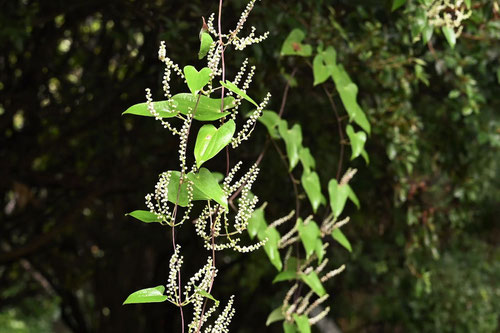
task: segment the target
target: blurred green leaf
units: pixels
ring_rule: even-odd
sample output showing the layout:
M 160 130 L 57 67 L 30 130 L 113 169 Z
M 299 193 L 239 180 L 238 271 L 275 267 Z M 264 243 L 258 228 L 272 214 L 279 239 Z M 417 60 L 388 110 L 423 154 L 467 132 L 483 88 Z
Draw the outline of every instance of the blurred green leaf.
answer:
M 332 231 L 332 236 L 334 240 L 335 240 L 350 252 L 352 252 L 352 248 L 350 243 L 343 233 L 339 228 L 337 228 Z
M 291 55 L 307 57 L 312 55 L 312 47 L 306 44 L 302 44 L 302 42 L 305 37 L 305 33 L 300 29 L 297 28 L 292 30 L 285 40 L 282 46 L 281 53 L 282 56 L 287 55 Z
M 304 171 L 302 174 L 301 181 L 302 185 L 305 190 L 313 209 L 314 214 L 320 205 L 326 203 L 326 200 L 321 191 L 321 186 L 319 177 L 317 173 L 313 171 Z

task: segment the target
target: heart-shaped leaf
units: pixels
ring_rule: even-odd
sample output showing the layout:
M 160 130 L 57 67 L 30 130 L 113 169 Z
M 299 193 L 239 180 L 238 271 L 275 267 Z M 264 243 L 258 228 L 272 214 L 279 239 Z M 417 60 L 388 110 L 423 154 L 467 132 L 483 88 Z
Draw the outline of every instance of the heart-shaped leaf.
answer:
M 302 273 L 300 276 L 301 280 L 305 283 L 320 297 L 325 295 L 326 291 L 323 286 L 316 272 L 313 271 L 308 274 L 307 275 Z
M 285 321 L 283 321 L 283 329 L 284 333 L 297 333 L 297 331 L 296 326 L 292 323 Z
M 229 112 L 220 112 L 221 103 L 221 99 L 214 99 L 201 95 L 197 107 L 196 106 L 198 98 L 188 93 L 182 93 L 172 96 L 173 102 L 171 104 L 167 101 L 161 101 L 153 102 L 155 109 L 159 114 L 161 118 L 168 118 L 175 117 L 179 112 L 186 115 L 190 112 L 195 111 L 194 119 L 202 121 L 211 121 L 219 119 L 229 114 Z M 140 116 L 153 117 L 153 116 L 149 111 L 146 103 L 139 103 L 128 108 L 123 114 L 131 114 Z M 229 96 L 229 97 L 224 98 L 224 110 L 232 108 L 235 106 L 233 97 Z
M 278 114 L 273 111 L 264 110 L 261 117 L 258 118 L 258 121 L 265 125 L 272 139 L 278 139 L 280 138 L 277 127 L 281 119 L 278 115 Z
M 257 209 L 255 209 L 250 218 L 248 224 L 247 230 L 251 239 L 253 239 L 259 232 L 263 231 L 267 228 L 267 224 L 265 220 L 264 209 L 262 206 Z
M 208 124 L 201 127 L 198 133 L 195 145 L 194 152 L 197 167 L 199 168 L 202 164 L 212 158 L 226 146 L 230 143 L 235 131 L 235 123 L 232 119 L 225 123 L 218 129 L 213 124 Z
M 286 145 L 287 155 L 290 163 L 289 168 L 290 171 L 296 166 L 299 160 L 299 152 L 302 146 L 302 133 L 300 124 L 296 124 L 289 130 L 286 120 L 281 120 L 278 127 L 279 132 L 284 141 Z
M 316 165 L 314 157 L 311 154 L 309 148 L 306 148 L 302 147 L 299 152 L 299 158 L 303 166 L 305 171 L 309 171 L 310 169 L 314 169 Z
M 273 279 L 272 283 L 275 283 L 283 281 L 288 281 L 296 279 L 297 275 L 298 274 L 294 271 L 290 271 L 289 270 L 281 272 Z
M 323 243 L 320 237 L 318 239 L 317 237 L 316 243 L 315 250 L 314 250 L 318 258 L 318 263 L 321 263 L 325 254 L 325 248 L 323 247 Z
M 267 237 L 267 240 L 264 246 L 265 251 L 272 264 L 276 267 L 278 271 L 281 271 L 283 266 L 278 248 L 278 244 L 280 239 L 280 235 L 276 228 L 272 227 L 268 227 L 260 231 L 258 235 L 259 240 L 264 241 Z
M 371 128 L 365 114 L 357 102 L 356 97 L 357 99 L 358 88 L 351 80 L 349 76 L 342 65 L 335 65 L 330 68 L 331 74 L 344 106 L 349 116 L 350 120 L 355 122 L 369 134 Z
M 156 214 L 149 211 L 141 210 L 136 210 L 132 212 L 131 213 L 125 214 L 133 217 L 140 221 L 147 223 L 156 222 L 160 222 L 163 220 L 160 218 L 158 218 Z
M 196 189 L 203 193 L 207 198 L 215 201 L 219 204 L 226 209 L 228 209 L 228 205 L 227 198 L 224 192 L 218 183 L 216 178 L 209 170 L 205 168 L 201 168 L 197 173 L 188 173 L 187 178 L 192 181 Z
M 305 314 L 299 316 L 298 314 L 294 313 L 293 316 L 294 320 L 297 325 L 298 329 L 300 333 L 311 333 L 311 330 L 309 320 L 307 315 L 303 315 Z
M 341 214 L 344 208 L 349 192 L 349 188 L 345 185 L 339 185 L 335 179 L 331 179 L 328 185 L 328 189 L 330 198 L 330 205 L 333 213 L 336 218 Z
M 317 54 L 314 59 L 313 62 L 313 66 L 314 86 L 315 86 L 324 82 L 329 78 L 330 74 L 330 73 L 324 62 L 322 54 Z
M 305 226 L 300 218 L 297 222 L 297 227 L 299 236 L 306 251 L 306 255 L 308 259 L 314 252 L 316 245 L 316 241 L 322 232 L 320 230 L 315 221 L 310 221 Z
M 359 156 L 361 156 L 360 155 L 364 148 L 365 143 L 367 139 L 366 133 L 362 131 L 356 132 L 354 130 L 352 126 L 351 125 L 347 125 L 346 130 L 346 132 L 349 138 L 351 145 L 352 152 L 351 159 L 352 160 Z
M 320 205 L 326 203 L 326 198 L 322 195 L 320 181 L 319 177 L 317 173 L 313 171 L 303 171 L 301 179 L 302 185 L 305 190 L 313 209 L 314 214 Z
M 266 321 L 266 326 L 268 326 L 273 323 L 277 321 L 280 321 L 285 319 L 282 309 L 282 307 L 279 307 L 271 312 Z
M 205 57 L 208 53 L 213 42 L 213 40 L 209 33 L 204 32 L 201 34 L 201 38 L 200 49 L 198 54 L 198 58 L 201 59 Z
M 306 44 L 302 44 L 302 42 L 305 37 L 305 33 L 300 29 L 297 28 L 292 30 L 283 43 L 281 51 L 281 55 L 291 55 L 302 56 L 306 57 L 311 56 L 312 52 L 312 47 Z
M 332 231 L 332 236 L 334 240 L 335 240 L 350 252 L 352 252 L 352 248 L 350 243 L 343 233 L 339 228 L 337 228 Z
M 456 43 L 456 35 L 454 30 L 452 27 L 444 26 L 442 27 L 442 31 L 446 38 L 448 42 L 452 49 L 453 49 Z
M 257 107 L 258 107 L 258 104 L 244 92 L 240 89 L 233 83 L 229 81 L 226 80 L 226 82 L 220 81 L 220 84 L 231 91 L 245 99 L 253 104 Z
M 189 65 L 184 67 L 184 75 L 186 79 L 189 88 L 193 95 L 197 95 L 200 90 L 207 84 L 208 84 L 210 80 L 210 76 L 212 72 L 210 68 L 204 67 L 198 72 L 195 67 Z
M 124 304 L 149 303 L 164 302 L 168 297 L 163 294 L 165 290 L 164 286 L 161 285 L 153 288 L 148 288 L 137 291 L 129 295 L 123 303 Z

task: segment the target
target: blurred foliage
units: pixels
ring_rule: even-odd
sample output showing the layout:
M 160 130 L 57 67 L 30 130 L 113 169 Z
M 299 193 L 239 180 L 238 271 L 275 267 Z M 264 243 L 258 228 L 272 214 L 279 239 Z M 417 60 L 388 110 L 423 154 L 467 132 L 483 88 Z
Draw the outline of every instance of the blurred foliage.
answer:
M 273 109 L 278 111 L 286 77 L 296 68 L 296 85 L 289 94 L 284 115 L 290 123 L 301 122 L 305 143 L 316 157 L 320 179 L 328 179 L 336 170 L 339 154 L 339 139 L 334 116 L 322 91 L 314 87 L 310 68 L 296 58 L 279 58 L 280 45 L 294 27 L 307 31 L 306 42 L 315 45 L 320 40 L 336 49 L 337 57 L 359 88 L 358 99 L 373 127 L 366 147 L 371 163 L 357 162 L 358 173 L 351 185 L 362 203 L 361 211 L 352 211 L 352 222 L 343 229 L 353 245 L 352 255 L 337 246 L 328 254 L 335 263 L 348 263 L 346 271 L 335 281 L 330 318 L 345 332 L 497 332 L 500 309 L 499 225 L 500 203 L 500 117 L 500 15 L 497 1 L 472 0 L 472 17 L 463 22 L 464 29 L 452 50 L 439 28 L 427 43 L 414 39 L 421 9 L 416 1 L 409 1 L 393 13 L 391 1 L 278 1 L 258 3 L 249 21 L 260 31 L 270 30 L 270 39 L 249 51 L 252 64 L 257 64 L 255 95 L 263 95 L 265 87 L 271 87 Z M 133 210 L 153 185 L 158 173 L 169 168 L 176 147 L 157 123 L 119 117 L 127 106 L 144 101 L 144 87 L 160 88 L 162 66 L 156 59 L 158 42 L 165 39 L 170 58 L 196 64 L 201 18 L 216 10 L 216 3 L 149 0 L 71 1 L 12 0 L 0 2 L 0 189 L 3 193 L 0 219 L 0 332 L 125 332 L 168 331 L 179 325 L 176 308 L 152 305 L 121 307 L 121 303 L 136 285 L 157 285 L 166 279 L 169 251 L 166 232 L 159 226 L 144 226 L 126 219 L 123 214 Z M 264 328 L 265 318 L 283 296 L 273 294 L 273 269 L 261 251 L 244 258 L 238 255 L 222 255 L 220 272 L 221 300 L 240 289 L 236 302 L 237 313 L 231 327 L 234 332 L 280 332 L 279 327 Z M 278 156 L 267 154 L 254 190 L 263 201 L 273 197 L 274 207 L 268 207 L 270 218 L 284 215 L 280 208 L 293 206 L 293 193 Z M 245 1 L 225 1 L 223 25 L 234 26 Z M 266 136 L 262 125 L 250 146 L 242 150 L 243 160 L 254 161 Z M 185 237 L 186 257 L 196 261 L 199 248 Z M 235 72 L 242 59 L 236 58 L 228 72 Z M 186 275 L 202 262 L 186 264 Z

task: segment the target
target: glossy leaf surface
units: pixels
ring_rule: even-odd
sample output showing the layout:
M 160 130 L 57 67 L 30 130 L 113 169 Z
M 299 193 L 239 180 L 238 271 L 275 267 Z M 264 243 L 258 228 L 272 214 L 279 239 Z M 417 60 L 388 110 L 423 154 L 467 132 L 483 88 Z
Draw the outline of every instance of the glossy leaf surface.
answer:
M 149 212 L 151 211 L 140 210 L 136 210 L 132 212 L 125 215 L 127 215 L 131 216 L 138 220 L 147 223 L 156 222 L 160 222 L 163 220 L 159 218 L 158 218 L 156 214 Z
M 143 289 L 137 291 L 129 295 L 123 303 L 124 304 L 150 303 L 163 302 L 167 300 L 167 296 L 163 294 L 166 288 L 162 285 L 156 287 Z
M 188 179 L 192 181 L 195 187 L 207 197 L 215 201 L 222 206 L 228 210 L 228 205 L 227 198 L 224 192 L 221 187 L 218 183 L 217 179 L 209 170 L 205 168 L 201 168 L 196 174 L 190 173 L 187 175 Z
M 253 104 L 257 107 L 258 107 L 258 104 L 244 92 L 240 89 L 233 83 L 229 81 L 226 80 L 226 82 L 220 81 L 220 84 L 231 91 L 245 99 Z
M 193 95 L 197 95 L 200 90 L 210 81 L 211 69 L 204 67 L 198 72 L 194 66 L 189 65 L 184 67 L 184 75 L 186 79 L 188 87 Z
M 207 124 L 201 127 L 198 133 L 195 145 L 194 152 L 197 167 L 199 168 L 202 164 L 212 158 L 230 143 L 236 128 L 235 122 L 231 119 L 218 128 L 211 124 Z

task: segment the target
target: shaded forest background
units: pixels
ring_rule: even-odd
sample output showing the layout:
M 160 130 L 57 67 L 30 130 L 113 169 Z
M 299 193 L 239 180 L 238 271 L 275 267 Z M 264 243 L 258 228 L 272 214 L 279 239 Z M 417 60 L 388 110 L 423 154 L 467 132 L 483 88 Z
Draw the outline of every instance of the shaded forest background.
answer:
M 311 45 L 320 40 L 335 47 L 339 60 L 359 87 L 359 101 L 368 116 L 373 132 L 367 143 L 370 165 L 356 159 L 354 166 L 360 170 L 351 184 L 362 204 L 360 211 L 350 207 L 351 222 L 343 229 L 353 244 L 352 255 L 338 245 L 329 250 L 332 263 L 347 263 L 347 270 L 327 286 L 332 291 L 330 318 L 345 332 L 497 332 L 500 309 L 500 169 L 500 15 L 494 1 L 484 0 L 473 1 L 473 15 L 467 22 L 454 50 L 437 30 L 430 43 L 413 42 L 412 29 L 419 19 L 413 2 L 392 13 L 390 1 L 259 1 L 248 22 L 261 32 L 270 31 L 269 39 L 245 52 L 257 69 L 252 92 L 262 97 L 268 89 L 274 95 L 269 108 L 278 110 L 288 74 L 295 70 L 296 85 L 289 91 L 284 118 L 302 124 L 304 140 L 317 159 L 319 174 L 324 180 L 336 173 L 340 150 L 336 122 L 324 93 L 313 86 L 312 70 L 300 59 L 279 57 L 282 42 L 294 27 L 305 29 Z M 180 64 L 197 64 L 201 18 L 217 10 L 217 1 L 50 0 L 0 1 L 0 243 L 0 332 L 171 332 L 180 325 L 177 309 L 166 304 L 121 306 L 126 296 L 139 287 L 164 283 L 168 274 L 169 240 L 165 227 L 144 225 L 123 215 L 135 209 L 143 209 L 144 194 L 151 192 L 159 173 L 172 167 L 177 161 L 177 142 L 153 120 L 120 116 L 129 105 L 145 101 L 144 88 L 149 87 L 160 96 L 162 67 L 156 56 L 160 40 L 166 40 L 168 56 Z M 284 296 L 271 282 L 275 273 L 262 250 L 246 256 L 231 254 L 221 256 L 216 296 L 223 300 L 236 293 L 236 315 L 230 327 L 233 332 L 281 332 L 279 325 L 265 327 L 265 318 Z M 268 215 L 278 218 L 295 206 L 292 188 L 277 154 L 267 154 L 254 190 L 264 202 L 269 200 Z M 204 263 L 200 242 L 188 231 L 180 234 L 188 274 Z M 265 142 L 266 130 L 259 124 L 251 144 L 241 146 L 241 160 L 253 162 Z M 233 28 L 246 2 L 230 0 L 223 6 L 223 27 Z M 244 57 L 240 54 L 227 57 L 228 71 L 234 73 Z

